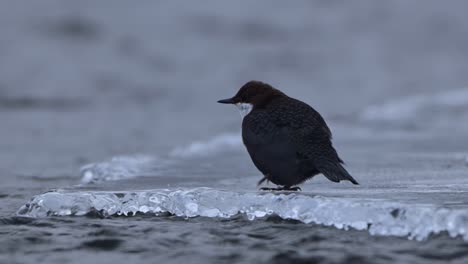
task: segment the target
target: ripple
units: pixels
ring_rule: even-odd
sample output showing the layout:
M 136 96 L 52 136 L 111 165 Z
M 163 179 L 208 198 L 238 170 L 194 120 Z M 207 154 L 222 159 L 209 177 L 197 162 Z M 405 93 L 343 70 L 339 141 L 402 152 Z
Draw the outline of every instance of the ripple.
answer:
M 82 244 L 83 247 L 96 250 L 100 250 L 109 251 L 113 250 L 117 248 L 121 245 L 123 241 L 118 239 L 98 239 L 94 240 L 88 241 Z

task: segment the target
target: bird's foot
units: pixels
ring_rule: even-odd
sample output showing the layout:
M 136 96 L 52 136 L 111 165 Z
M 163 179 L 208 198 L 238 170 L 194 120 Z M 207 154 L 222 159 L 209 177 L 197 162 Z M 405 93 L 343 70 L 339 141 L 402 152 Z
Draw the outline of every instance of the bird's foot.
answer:
M 262 191 L 301 191 L 303 190 L 299 187 L 283 187 L 271 188 L 267 187 L 263 187 L 259 189 Z
M 286 188 L 283 190 L 292 191 L 302 191 L 302 189 L 300 187 L 296 186 L 297 187 L 292 187 Z
M 263 187 L 258 190 L 265 191 L 278 191 L 281 189 L 279 188 L 275 188 Z
M 267 184 L 269 182 L 268 178 L 266 176 L 264 177 L 259 181 L 258 180 L 257 186 L 260 186 L 263 182 L 267 181 Z

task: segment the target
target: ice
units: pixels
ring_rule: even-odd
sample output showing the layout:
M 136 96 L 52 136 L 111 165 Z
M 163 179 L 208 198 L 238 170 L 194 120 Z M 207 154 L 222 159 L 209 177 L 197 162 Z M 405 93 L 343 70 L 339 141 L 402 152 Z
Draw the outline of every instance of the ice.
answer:
M 413 120 L 418 117 L 425 116 L 421 113 L 427 109 L 429 114 L 433 113 L 436 111 L 449 111 L 455 108 L 464 108 L 464 110 L 468 112 L 468 89 L 464 89 L 461 89 L 443 92 L 423 94 L 414 95 L 405 97 L 387 102 L 381 105 L 373 105 L 366 108 L 361 114 L 361 119 L 369 121 L 388 121 Z
M 215 154 L 223 151 L 235 149 L 240 149 L 242 146 L 241 136 L 240 133 L 227 133 L 218 135 L 206 141 L 196 141 L 188 145 L 189 146 L 178 147 L 171 151 L 170 156 L 172 157 L 185 158 L 190 157 L 205 156 Z
M 27 204 L 20 208 L 18 215 L 28 217 L 40 218 L 50 216 L 80 216 L 97 212 L 105 216 L 116 215 L 130 216 L 139 213 L 158 215 L 162 213 L 169 213 L 177 216 L 190 218 L 199 216 L 206 217 L 227 218 L 240 214 L 245 215 L 248 219 L 253 220 L 274 214 L 284 219 L 294 219 L 307 224 L 311 223 L 345 229 L 367 230 L 371 235 L 398 236 L 419 240 L 427 239 L 431 235 L 446 232 L 453 237 L 462 237 L 468 241 L 468 208 L 446 205 L 438 205 L 423 203 L 400 202 L 383 199 L 327 197 L 305 193 L 280 193 L 236 192 L 205 188 L 171 190 L 165 189 L 125 192 L 112 192 L 96 191 L 78 192 L 56 191 L 42 194 L 35 197 Z
M 111 158 L 109 161 L 94 163 L 86 165 L 81 168 L 82 183 L 92 183 L 106 181 L 118 180 L 149 175 L 154 176 L 161 172 L 161 171 L 168 162 L 153 156 L 141 155 L 136 155 L 132 156 L 119 156 Z

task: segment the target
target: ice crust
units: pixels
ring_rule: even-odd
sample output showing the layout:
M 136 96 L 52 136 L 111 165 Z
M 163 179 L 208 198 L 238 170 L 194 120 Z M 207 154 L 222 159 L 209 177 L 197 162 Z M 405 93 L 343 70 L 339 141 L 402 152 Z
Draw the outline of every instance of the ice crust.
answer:
M 421 116 L 423 111 L 426 111 L 432 114 L 436 111 L 441 112 L 456 109 L 463 108 L 466 112 L 468 104 L 468 88 L 436 93 L 421 94 L 404 97 L 400 99 L 390 101 L 380 105 L 375 105 L 367 107 L 361 114 L 361 118 L 364 120 L 373 121 L 397 121 L 414 120 L 415 117 Z
M 432 234 L 446 232 L 453 237 L 461 236 L 468 241 L 468 210 L 464 209 L 424 204 L 409 204 L 389 201 L 382 199 L 343 198 L 333 197 L 314 196 L 304 193 L 279 194 L 275 193 L 241 192 L 224 191 L 207 188 L 195 188 L 197 189 L 173 190 L 166 189 L 128 192 L 74 192 L 54 191 L 35 196 L 29 203 L 21 207 L 17 214 L 21 216 L 37 218 L 52 216 L 80 216 L 96 212 L 105 216 L 116 215 L 130 216 L 139 213 L 158 215 L 168 213 L 187 218 L 200 216 L 226 218 L 241 214 L 252 220 L 274 214 L 284 219 L 293 219 L 303 222 L 335 227 L 341 229 L 348 229 L 367 230 L 371 235 L 395 236 L 408 237 L 409 239 L 424 240 Z
M 172 150 L 170 154 L 171 157 L 182 158 L 205 156 L 215 154 L 219 152 L 229 150 L 236 149 L 240 149 L 242 146 L 241 136 L 240 133 L 225 133 L 214 137 L 206 141 L 196 141 L 192 143 L 187 146 L 178 147 Z
M 125 179 L 140 176 L 151 175 L 153 176 L 162 170 L 167 165 L 167 161 L 162 160 L 156 157 L 143 155 L 135 155 L 133 156 L 120 156 L 114 157 L 108 161 L 93 163 L 84 166 L 80 169 L 82 178 L 81 181 L 83 184 Z

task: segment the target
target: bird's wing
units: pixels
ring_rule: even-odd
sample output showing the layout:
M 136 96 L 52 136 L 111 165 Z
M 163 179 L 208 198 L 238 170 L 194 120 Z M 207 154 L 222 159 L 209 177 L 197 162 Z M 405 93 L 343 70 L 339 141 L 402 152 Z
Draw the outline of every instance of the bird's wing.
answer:
M 354 184 L 358 184 L 356 180 L 350 175 L 342 165 L 343 163 L 332 145 L 330 138 L 324 137 L 323 131 L 318 128 L 310 127 L 304 127 L 303 129 L 299 129 L 293 132 L 295 134 L 292 138 L 296 147 L 299 161 L 304 168 L 310 167 L 311 170 L 317 170 L 320 172 L 330 180 L 334 182 L 338 182 L 342 180 L 349 180 Z
M 358 184 L 354 178 L 350 175 L 342 165 L 343 162 L 332 145 L 331 138 L 332 138 L 332 134 L 329 128 L 320 114 L 311 107 L 305 104 L 304 108 L 300 113 L 300 117 L 302 121 L 299 126 L 297 126 L 292 129 L 290 137 L 295 147 L 299 162 L 306 168 L 309 166 L 311 170 L 317 170 L 320 172 L 330 180 L 336 182 L 343 180 L 348 180 L 355 184 Z

